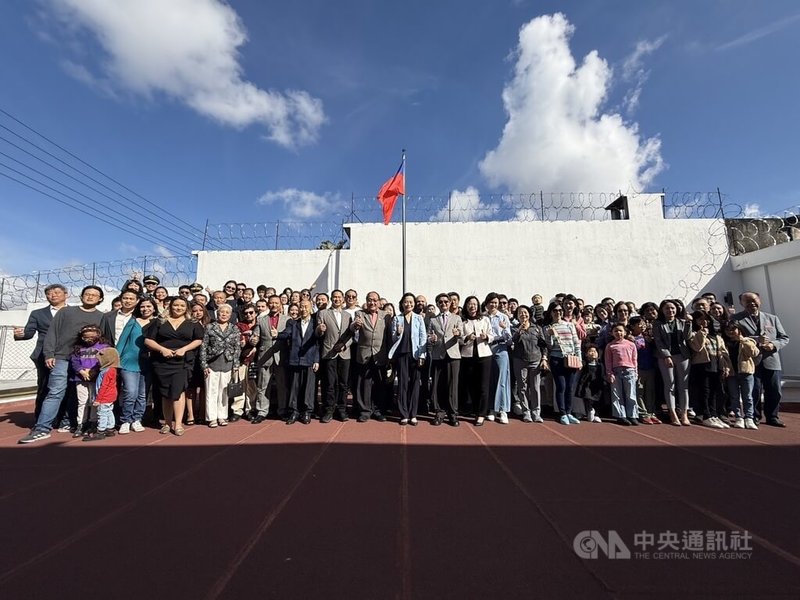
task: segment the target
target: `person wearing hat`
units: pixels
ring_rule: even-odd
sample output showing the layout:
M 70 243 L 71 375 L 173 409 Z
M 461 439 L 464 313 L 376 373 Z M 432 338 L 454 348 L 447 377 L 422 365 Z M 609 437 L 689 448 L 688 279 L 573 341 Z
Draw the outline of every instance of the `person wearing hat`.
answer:
M 100 369 L 95 384 L 94 403 L 97 407 L 98 424 L 96 433 L 89 433 L 83 437 L 83 441 L 98 441 L 115 435 L 115 419 L 113 411 L 113 406 L 117 399 L 117 370 L 120 364 L 120 358 L 117 350 L 110 346 L 101 350 L 96 354 Z
M 153 299 L 155 290 L 159 286 L 160 282 L 159 278 L 152 274 L 150 275 L 146 275 L 143 280 L 143 283 L 145 287 L 145 296 Z
M 193 294 L 202 293 L 204 289 L 202 285 L 198 282 L 194 282 L 189 285 L 189 288 L 192 293 Z

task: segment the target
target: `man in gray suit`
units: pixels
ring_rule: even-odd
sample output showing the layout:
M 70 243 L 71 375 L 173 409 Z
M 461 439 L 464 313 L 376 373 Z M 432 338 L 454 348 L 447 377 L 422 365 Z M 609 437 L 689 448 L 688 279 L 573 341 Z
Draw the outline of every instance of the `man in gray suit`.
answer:
M 461 318 L 449 311 L 451 301 L 448 293 L 440 293 L 435 299 L 440 314 L 429 318 L 427 323 L 429 352 L 432 360 L 432 373 L 431 402 L 434 415 L 433 426 L 440 426 L 446 414 L 450 424 L 455 427 L 459 426 L 458 415 L 458 379 L 461 354 L 458 341 L 460 336 Z
M 355 352 L 358 368 L 358 388 L 357 401 L 359 412 L 358 422 L 365 422 L 372 418 L 379 421 L 386 421 L 380 409 L 384 384 L 384 376 L 383 371 L 388 362 L 388 333 L 390 329 L 390 316 L 378 308 L 380 297 L 376 291 L 367 293 L 365 310 L 357 311 L 349 329 L 350 333 L 359 333 Z
M 36 366 L 37 376 L 37 393 L 35 401 L 35 418 L 38 419 L 43 401 L 47 395 L 50 370 L 45 364 L 45 358 L 43 352 L 43 345 L 48 330 L 57 311 L 66 306 L 67 290 L 62 284 L 53 284 L 46 287 L 44 291 L 49 306 L 32 311 L 29 316 L 28 321 L 24 327 L 15 327 L 13 332 L 15 340 L 28 340 L 37 334 L 37 341 L 33 352 L 30 357 Z
M 283 417 L 288 407 L 288 402 L 285 369 L 281 362 L 286 362 L 288 346 L 286 342 L 278 339 L 278 335 L 286 329 L 289 316 L 282 314 L 282 304 L 278 295 L 273 295 L 268 298 L 268 313 L 260 317 L 255 328 L 253 328 L 249 343 L 257 348 L 256 358 L 258 371 L 255 413 L 250 423 L 259 424 L 265 420 L 269 411 L 269 385 L 274 382 L 279 417 Z
M 322 377 L 322 387 L 324 394 L 324 410 L 320 423 L 329 423 L 336 411 L 339 421 L 348 421 L 346 403 L 349 384 L 350 363 L 352 339 L 348 332 L 352 321 L 351 315 L 344 310 L 344 293 L 337 289 L 332 292 L 330 297 L 331 307 L 320 310 L 317 314 L 317 332 L 320 342 L 320 353 Z
M 748 291 L 739 296 L 740 303 L 745 310 L 732 316 L 732 321 L 738 322 L 746 335 L 754 339 L 760 350 L 760 356 L 756 357 L 756 368 L 753 391 L 754 411 L 754 421 L 759 422 L 761 415 L 759 401 L 762 389 L 764 393 L 764 415 L 769 426 L 786 427 L 779 417 L 779 407 L 781 399 L 781 369 L 780 350 L 789 343 L 789 338 L 777 316 L 760 311 L 761 302 L 759 293 Z

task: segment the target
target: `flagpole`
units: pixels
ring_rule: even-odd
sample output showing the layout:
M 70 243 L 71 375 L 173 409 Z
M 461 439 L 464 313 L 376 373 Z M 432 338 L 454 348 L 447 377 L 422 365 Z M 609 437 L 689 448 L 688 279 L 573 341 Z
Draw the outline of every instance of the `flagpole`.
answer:
M 401 294 L 402 294 L 408 291 L 406 277 L 406 213 L 405 174 L 405 166 L 406 160 L 405 149 L 402 149 L 402 165 L 404 180 L 404 184 L 402 198 L 402 289 Z

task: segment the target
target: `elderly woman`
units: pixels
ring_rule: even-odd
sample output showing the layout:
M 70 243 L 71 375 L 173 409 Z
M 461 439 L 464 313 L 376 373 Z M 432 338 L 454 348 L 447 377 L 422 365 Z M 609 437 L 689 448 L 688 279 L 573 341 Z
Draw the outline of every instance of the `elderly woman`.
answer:
M 231 379 L 232 373 L 238 369 L 238 361 L 241 348 L 240 341 L 240 334 L 238 328 L 231 323 L 232 309 L 227 303 L 216 308 L 216 320 L 206 327 L 200 352 L 200 362 L 205 376 L 206 392 L 206 416 L 209 427 L 226 426 L 227 422 L 229 399 L 227 395 L 227 386 Z

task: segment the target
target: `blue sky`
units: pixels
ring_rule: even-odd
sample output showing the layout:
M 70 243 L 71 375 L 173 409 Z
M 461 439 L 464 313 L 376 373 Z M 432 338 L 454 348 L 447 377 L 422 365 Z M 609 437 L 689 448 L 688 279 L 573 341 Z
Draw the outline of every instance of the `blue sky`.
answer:
M 282 2 L 195 0 L 132 0 L 109 3 L 98 0 L 8 0 L 0 8 L 0 107 L 138 194 L 109 209 L 103 196 L 78 185 L 104 218 L 124 223 L 132 210 L 141 220 L 167 222 L 167 228 L 128 225 L 145 236 L 119 231 L 0 176 L 0 272 L 13 273 L 186 249 L 174 217 L 202 230 L 205 223 L 289 220 L 340 221 L 349 210 L 350 196 L 370 197 L 397 168 L 401 148 L 408 148 L 407 188 L 410 195 L 460 197 L 465 216 L 490 213 L 494 194 L 544 192 L 605 192 L 634 189 L 688 193 L 722 189 L 730 202 L 768 213 L 800 205 L 796 168 L 800 80 L 795 76 L 800 39 L 800 7 L 793 1 L 648 2 L 412 1 L 394 3 L 363 0 Z M 0 138 L 0 173 L 14 174 L 1 165 L 38 164 Z M 0 124 L 35 141 L 35 136 L 0 113 Z M 18 141 L 7 129 L 0 129 L 0 137 Z M 39 164 L 43 173 L 68 181 Z

